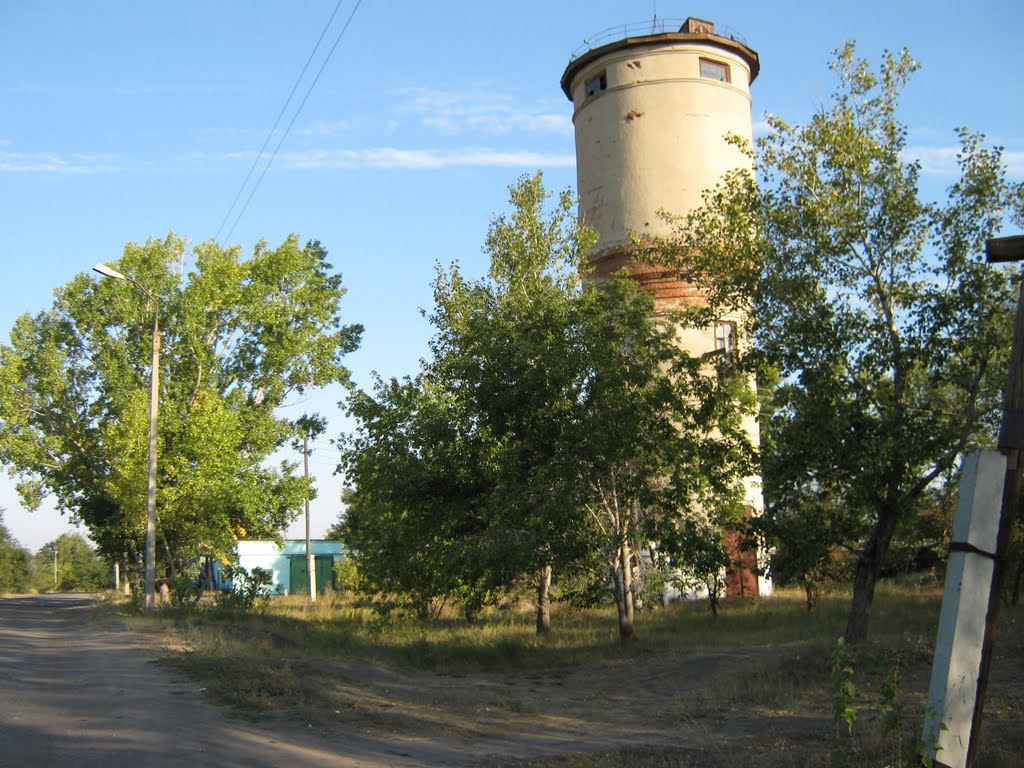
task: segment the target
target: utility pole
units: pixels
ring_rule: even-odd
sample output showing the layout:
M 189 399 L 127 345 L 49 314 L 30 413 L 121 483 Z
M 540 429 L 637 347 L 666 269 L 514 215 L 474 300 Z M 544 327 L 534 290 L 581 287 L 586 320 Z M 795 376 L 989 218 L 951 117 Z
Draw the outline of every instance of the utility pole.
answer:
M 972 725 L 972 735 L 968 752 L 967 766 L 974 766 L 978 750 L 984 702 L 987 689 L 1003 587 L 1005 580 L 1008 550 L 1019 506 L 1024 448 L 1024 281 L 1022 281 L 1014 326 L 1010 365 L 1003 401 L 1003 414 L 997 448 L 1007 457 L 1007 464 L 997 539 L 991 588 L 982 649 L 980 675 L 978 680 L 976 705 Z M 986 240 L 986 258 L 989 263 L 1024 261 L 1024 236 L 1012 236 Z
M 308 497 L 304 502 L 305 510 L 305 527 L 306 549 L 307 568 L 309 583 L 310 599 L 311 603 L 315 603 L 317 598 L 317 592 L 315 562 L 315 557 L 311 548 L 310 505 Z M 308 482 L 309 476 L 309 449 L 308 444 L 309 430 L 305 428 L 303 437 L 304 474 Z
M 318 415 L 305 414 L 293 423 L 297 433 L 291 444 L 297 450 L 301 449 L 303 454 L 305 478 L 308 484 L 310 480 L 309 467 L 309 456 L 311 452 L 309 441 L 323 433 L 326 428 L 326 421 Z M 309 583 L 310 601 L 315 604 L 317 598 L 315 557 L 312 550 L 311 541 L 310 505 L 308 497 L 304 503 L 305 514 L 306 560 Z M 301 444 L 298 439 L 299 432 L 302 437 Z
M 955 556 L 963 579 L 952 587 L 947 577 L 929 704 L 939 710 L 926 716 L 924 743 L 937 768 L 974 768 L 980 745 L 981 727 L 1004 583 L 1009 545 L 1019 505 L 1024 457 L 1024 280 L 1017 305 L 1009 369 L 1002 405 L 1003 413 L 997 448 L 987 460 L 982 454 L 965 461 L 965 479 L 975 500 L 965 502 L 974 508 L 960 520 L 960 508 L 955 519 L 950 564 L 952 570 Z M 987 239 L 986 256 L 988 263 L 1024 262 L 1024 235 Z M 984 619 L 964 593 L 972 579 L 982 594 L 987 586 L 987 604 Z M 997 508 L 996 499 L 984 500 L 985 493 L 997 493 L 999 480 L 997 473 L 1003 472 L 1001 499 Z M 988 464 L 988 481 L 977 481 L 985 472 L 983 465 Z M 942 745 L 957 730 L 955 740 Z M 981 634 L 980 650 L 975 639 Z M 960 504 L 965 504 L 963 487 Z

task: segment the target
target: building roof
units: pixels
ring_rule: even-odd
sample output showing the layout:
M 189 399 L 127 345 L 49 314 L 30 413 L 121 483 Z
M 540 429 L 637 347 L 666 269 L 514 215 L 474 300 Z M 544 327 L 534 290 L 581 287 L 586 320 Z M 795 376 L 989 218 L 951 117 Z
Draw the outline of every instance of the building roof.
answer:
M 745 60 L 750 68 L 750 82 L 752 83 L 759 73 L 759 55 L 744 43 L 730 37 L 721 36 L 714 33 L 714 24 L 697 19 L 690 18 L 686 20 L 679 31 L 630 36 L 587 50 L 570 61 L 561 79 L 561 88 L 568 98 L 572 100 L 571 85 L 577 74 L 591 63 L 611 53 L 633 47 L 646 47 L 676 43 L 701 43 L 727 50 Z

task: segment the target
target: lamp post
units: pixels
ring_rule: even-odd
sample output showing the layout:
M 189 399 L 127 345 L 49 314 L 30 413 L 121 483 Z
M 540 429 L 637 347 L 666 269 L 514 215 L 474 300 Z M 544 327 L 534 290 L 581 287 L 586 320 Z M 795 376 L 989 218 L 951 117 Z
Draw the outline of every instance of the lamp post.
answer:
M 147 492 L 147 506 L 144 573 L 145 615 L 155 614 L 156 504 L 157 436 L 157 426 L 159 395 L 159 355 L 160 351 L 159 302 L 156 296 L 133 278 L 117 271 L 102 263 L 97 263 L 93 269 L 105 276 L 129 282 L 133 285 L 152 303 L 154 312 L 152 343 L 152 358 L 150 390 L 149 462 Z

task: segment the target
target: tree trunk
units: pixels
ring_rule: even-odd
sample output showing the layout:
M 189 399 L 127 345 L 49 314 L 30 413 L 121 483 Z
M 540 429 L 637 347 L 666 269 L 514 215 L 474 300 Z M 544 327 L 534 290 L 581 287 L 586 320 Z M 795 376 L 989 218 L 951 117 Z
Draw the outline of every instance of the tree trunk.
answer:
M 621 643 L 626 644 L 632 638 L 634 630 L 634 606 L 632 565 L 630 548 L 627 541 L 623 541 L 619 547 L 619 566 L 615 575 L 615 594 L 618 617 L 618 621 Z
M 123 568 L 123 593 L 126 597 L 131 595 L 131 585 L 129 577 L 128 558 L 128 553 L 124 551 L 122 560 Z
M 805 592 L 807 613 L 814 613 L 820 599 L 821 590 L 819 582 L 814 578 L 805 577 L 803 584 Z
M 141 554 L 134 545 L 133 543 L 129 542 L 128 546 L 133 560 L 135 561 L 139 574 L 145 573 L 145 567 L 143 558 Z
M 879 574 L 885 563 L 898 518 L 898 513 L 892 508 L 880 510 L 879 519 L 858 559 L 854 579 L 851 609 L 844 638 L 849 645 L 863 643 L 867 638 L 870 611 Z
M 168 565 L 168 574 L 167 581 L 172 584 L 175 582 L 178 574 L 176 563 L 166 538 L 162 533 L 161 538 L 164 547 Z
M 550 590 L 552 578 L 552 566 L 548 564 L 541 568 L 538 576 L 536 610 L 536 630 L 538 634 L 547 634 L 550 630 Z

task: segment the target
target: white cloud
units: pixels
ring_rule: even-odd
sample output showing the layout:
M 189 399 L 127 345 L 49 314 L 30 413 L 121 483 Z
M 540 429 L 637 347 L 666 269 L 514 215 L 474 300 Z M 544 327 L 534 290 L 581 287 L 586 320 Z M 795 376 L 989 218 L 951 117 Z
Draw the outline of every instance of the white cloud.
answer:
M 911 146 L 906 148 L 904 155 L 907 160 L 917 160 L 921 164 L 922 174 L 951 177 L 958 175 L 958 166 L 957 157 L 962 149 L 958 144 L 948 146 Z M 1007 172 L 1010 176 L 1017 177 L 1024 175 L 1024 151 L 1004 151 L 1002 158 L 1007 168 Z
M 905 159 L 920 162 L 922 173 L 931 175 L 952 176 L 957 172 L 957 155 L 960 151 L 960 146 L 909 146 L 903 152 Z
M 397 92 L 410 100 L 402 108 L 419 116 L 422 125 L 450 134 L 468 131 L 502 134 L 515 132 L 550 133 L 566 136 L 573 134 L 570 109 L 556 110 L 550 103 L 518 104 L 512 95 L 488 90 L 453 91 L 410 88 Z
M 509 151 L 486 148 L 467 148 L 449 151 L 441 150 L 409 150 L 390 147 L 383 147 L 360 150 L 314 150 L 302 152 L 282 153 L 278 159 L 282 167 L 303 170 L 324 169 L 437 170 L 455 167 L 572 167 L 575 163 L 575 154 L 542 153 L 527 151 Z
M 350 122 L 346 120 L 339 120 L 331 122 L 318 121 L 306 128 L 296 131 L 299 135 L 309 136 L 328 137 L 333 136 L 350 131 L 352 126 Z
M 0 152 L 0 172 L 15 173 L 45 173 L 63 175 L 87 174 L 116 170 L 112 157 L 77 154 L 63 156 L 48 152 L 25 153 L 21 152 Z
M 770 130 L 770 122 L 766 119 L 754 121 L 752 127 L 752 133 L 754 137 L 767 136 Z
M 1016 177 L 1024 176 L 1024 151 L 1005 151 L 1003 157 L 1004 161 L 1007 165 L 1009 174 Z

